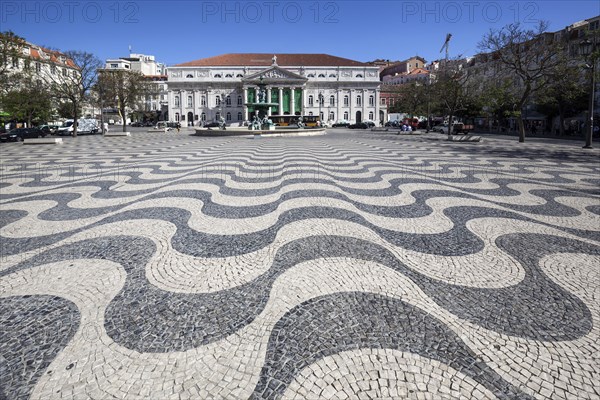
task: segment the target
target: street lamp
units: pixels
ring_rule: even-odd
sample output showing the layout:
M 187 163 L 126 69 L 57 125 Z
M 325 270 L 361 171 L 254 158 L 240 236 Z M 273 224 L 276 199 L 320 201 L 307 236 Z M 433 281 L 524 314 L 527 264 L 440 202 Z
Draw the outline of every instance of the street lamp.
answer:
M 595 51 L 595 44 L 588 39 L 586 39 L 580 42 L 580 54 L 589 62 L 584 65 L 584 69 L 589 69 L 591 74 L 590 83 L 590 93 L 588 109 L 588 123 L 586 129 L 585 140 L 585 146 L 582 147 L 585 148 L 592 149 L 592 143 L 594 115 L 595 80 L 595 72 L 596 60 L 592 53 Z

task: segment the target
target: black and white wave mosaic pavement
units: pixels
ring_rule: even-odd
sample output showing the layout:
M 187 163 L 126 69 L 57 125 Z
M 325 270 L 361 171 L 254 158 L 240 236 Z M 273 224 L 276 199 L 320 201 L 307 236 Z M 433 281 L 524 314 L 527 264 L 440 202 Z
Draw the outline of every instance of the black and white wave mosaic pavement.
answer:
M 600 375 L 600 174 L 599 153 L 557 143 L 520 144 L 492 139 L 478 145 L 433 141 L 430 135 L 399 137 L 382 133 L 333 130 L 327 136 L 300 138 L 199 138 L 185 134 L 137 133 L 127 138 L 79 137 L 57 147 L 2 145 L 0 190 L 0 399 L 215 398 L 401 398 L 598 399 Z

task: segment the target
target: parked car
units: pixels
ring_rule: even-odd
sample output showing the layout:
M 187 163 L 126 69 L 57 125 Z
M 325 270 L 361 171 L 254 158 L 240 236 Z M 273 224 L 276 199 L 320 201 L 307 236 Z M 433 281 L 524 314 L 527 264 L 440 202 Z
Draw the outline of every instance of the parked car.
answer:
M 347 127 L 351 124 L 347 121 L 338 121 L 331 126 L 333 127 Z
M 21 141 L 25 139 L 45 137 L 46 133 L 41 130 L 37 128 L 17 128 L 5 133 L 0 134 L 0 141 L 4 142 L 13 141 Z
M 135 121 L 130 124 L 131 127 L 141 127 L 143 126 L 142 122 L 138 121 Z
M 213 121 L 215 122 L 211 122 L 204 125 L 205 128 L 211 128 L 218 127 L 220 126 L 219 122 Z
M 167 127 L 176 128 L 181 128 L 181 124 L 178 122 L 167 122 Z
M 350 129 L 367 129 L 371 127 L 370 125 L 365 122 L 361 122 L 353 124 L 352 124 L 347 127 Z

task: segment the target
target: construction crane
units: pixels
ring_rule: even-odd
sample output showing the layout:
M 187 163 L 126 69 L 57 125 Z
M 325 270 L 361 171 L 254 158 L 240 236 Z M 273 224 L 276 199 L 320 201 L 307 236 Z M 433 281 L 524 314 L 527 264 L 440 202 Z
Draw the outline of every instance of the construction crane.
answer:
M 452 36 L 451 32 L 450 34 L 449 32 L 446 36 L 445 42 L 444 43 L 440 50 L 440 54 L 445 48 L 445 59 L 446 63 L 448 62 L 449 54 L 449 43 Z

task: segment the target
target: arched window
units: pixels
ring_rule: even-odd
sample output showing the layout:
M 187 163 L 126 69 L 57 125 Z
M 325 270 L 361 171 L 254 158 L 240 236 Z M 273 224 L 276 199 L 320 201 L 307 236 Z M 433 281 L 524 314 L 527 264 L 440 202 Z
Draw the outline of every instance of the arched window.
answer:
M 174 105 L 177 107 L 181 106 L 180 105 L 180 100 L 179 96 L 175 96 L 174 99 Z
M 363 75 L 361 74 L 357 74 L 356 77 L 359 78 L 363 78 Z
M 227 78 L 231 78 L 234 76 L 231 74 L 226 74 L 225 78 L 226 77 Z
M 343 104 L 344 102 L 344 106 L 349 106 L 349 97 L 350 96 L 346 95 L 344 97 Z
M 192 74 L 188 74 L 187 73 L 186 78 L 193 78 L 193 75 Z
M 206 98 L 205 96 L 201 96 L 201 106 L 206 106 Z
M 309 116 L 313 116 L 313 112 L 311 110 L 308 114 Z
M 221 99 L 219 95 L 216 95 L 215 100 L 215 106 L 220 106 L 221 104 Z
M 193 100 L 192 96 L 188 96 L 187 99 L 187 106 L 188 108 L 192 108 L 193 106 Z
M 321 78 L 325 78 L 326 77 L 325 74 L 319 74 L 318 77 Z
M 181 114 L 177 113 L 175 115 L 175 121 L 178 122 L 180 121 L 180 115 Z
M 308 98 L 308 104 L 309 106 L 313 106 L 314 104 L 314 97 L 311 95 L 309 95 Z
M 226 119 L 227 121 L 231 121 L 231 114 L 232 113 L 228 112 L 226 114 Z
M 228 95 L 226 98 L 226 104 L 227 106 L 231 106 L 231 97 Z
M 217 112 L 215 116 L 215 119 L 216 121 L 220 120 L 221 115 L 220 112 Z
M 321 121 L 325 120 L 324 119 L 324 112 L 321 111 L 320 113 L 320 117 L 319 115 Z
M 348 111 L 345 111 L 343 115 L 344 120 L 346 120 L 347 121 L 349 117 L 349 115 Z
M 369 113 L 369 120 L 370 120 L 372 121 L 374 117 L 374 115 L 372 111 L 370 112 Z
M 201 120 L 205 122 L 206 120 L 206 113 L 203 112 L 201 115 Z
M 336 78 L 336 74 L 330 74 L 329 77 L 332 78 Z
M 335 114 L 332 110 L 329 114 L 329 120 L 330 120 L 334 121 L 335 119 Z
M 320 105 L 324 105 L 324 96 L 321 94 L 317 95 L 319 96 L 319 103 Z
M 316 76 L 313 74 L 308 74 L 307 77 L 309 78 L 313 78 Z
M 242 112 L 238 112 L 237 116 L 237 120 L 240 121 L 241 121 L 243 116 L 242 117 Z
M 356 98 L 356 104 L 357 106 L 361 106 L 362 104 L 362 99 L 361 95 L 358 95 Z
M 238 74 L 237 73 L 236 78 L 241 78 L 244 76 L 242 74 Z
M 329 102 L 330 106 L 334 106 L 335 104 L 335 96 L 333 95 L 331 95 L 329 99 Z
M 381 105 L 386 105 L 386 99 L 387 98 L 383 97 L 381 99 Z
M 369 104 L 370 106 L 374 106 L 375 104 L 374 97 L 375 96 L 371 95 L 369 97 Z
M 217 78 L 222 78 L 222 75 L 220 74 L 215 74 L 214 77 Z
M 237 100 L 237 105 L 241 106 L 242 104 L 242 96 L 240 95 L 238 95 Z

